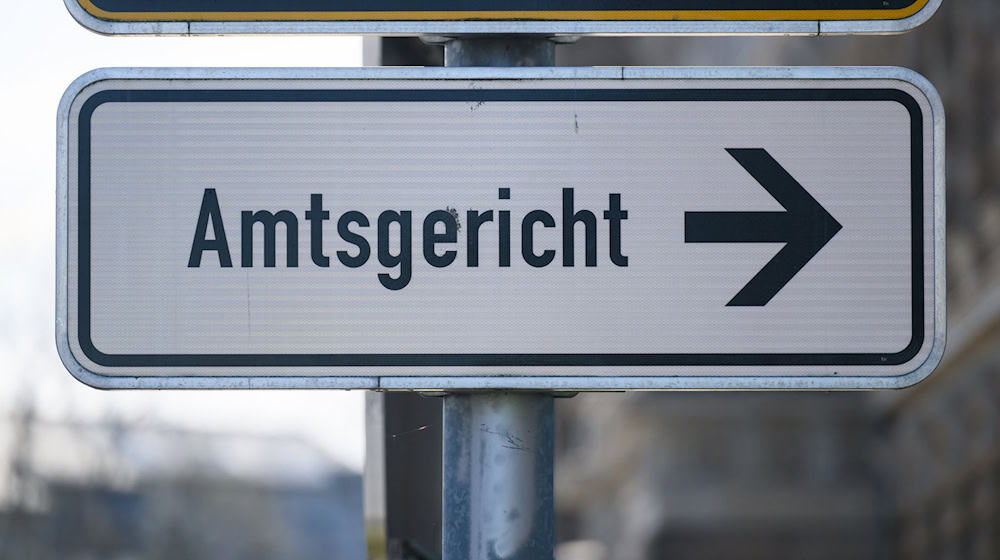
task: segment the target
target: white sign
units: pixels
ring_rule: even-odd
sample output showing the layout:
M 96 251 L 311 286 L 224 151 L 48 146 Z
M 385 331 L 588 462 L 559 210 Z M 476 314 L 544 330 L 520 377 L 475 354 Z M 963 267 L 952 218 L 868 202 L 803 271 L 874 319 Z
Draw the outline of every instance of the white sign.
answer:
M 934 89 L 918 75 L 899 69 L 619 69 L 266 71 L 108 70 L 82 77 L 66 94 L 61 111 L 60 185 L 59 344 L 65 364 L 85 382 L 102 387 L 274 387 L 607 389 L 612 388 L 869 388 L 911 385 L 931 372 L 944 342 L 942 112 Z

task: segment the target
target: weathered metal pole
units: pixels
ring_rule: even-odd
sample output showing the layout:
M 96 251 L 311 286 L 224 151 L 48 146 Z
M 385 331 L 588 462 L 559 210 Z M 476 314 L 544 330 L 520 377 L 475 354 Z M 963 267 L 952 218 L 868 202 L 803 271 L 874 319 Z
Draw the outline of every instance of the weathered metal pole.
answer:
M 452 38 L 429 38 L 428 41 L 440 42 L 444 43 L 444 66 L 514 67 L 537 66 L 555 66 L 555 46 L 560 39 L 543 36 L 471 36 Z
M 553 484 L 554 446 L 554 397 L 547 394 L 500 392 L 447 395 L 444 400 L 442 550 L 444 560 L 474 559 L 479 560 L 551 560 L 554 548 L 554 507 Z
M 443 452 L 442 551 L 444 560 L 551 560 L 554 555 L 554 507 L 553 484 L 554 448 L 554 397 L 550 393 L 497 392 L 448 393 L 444 398 L 443 417 Z M 445 66 L 552 66 L 555 62 L 555 42 L 546 37 L 469 37 L 437 39 L 445 44 Z

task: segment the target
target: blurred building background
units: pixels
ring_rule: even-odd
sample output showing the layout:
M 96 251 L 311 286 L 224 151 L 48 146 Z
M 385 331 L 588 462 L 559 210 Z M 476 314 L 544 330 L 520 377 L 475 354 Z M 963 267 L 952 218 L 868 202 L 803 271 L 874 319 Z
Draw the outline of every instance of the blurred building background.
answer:
M 364 558 L 360 471 L 363 460 L 363 396 L 357 392 L 228 391 L 96 391 L 73 379 L 61 364 L 54 345 L 56 200 L 56 111 L 61 96 L 73 79 L 96 67 L 165 66 L 357 66 L 362 62 L 359 37 L 105 37 L 78 26 L 60 0 L 3 3 L 4 17 L 0 19 L 0 95 L 6 106 L 0 131 L 0 560 L 358 559 Z
M 891 65 L 912 68 L 929 78 L 944 99 L 947 125 L 948 347 L 943 364 L 928 380 L 906 391 L 861 393 L 659 393 L 583 394 L 558 401 L 556 496 L 559 560 L 636 560 L 674 558 L 689 560 L 824 559 L 995 560 L 1000 557 L 1000 32 L 1000 2 L 993 0 L 945 1 L 931 21 L 905 35 L 886 37 L 733 38 L 585 38 L 556 50 L 559 65 Z M 411 38 L 382 39 L 381 58 L 384 65 L 440 65 L 441 50 Z M 395 536 L 420 540 L 431 526 Z M 433 413 L 411 423 L 434 423 Z M 402 558 L 434 557 L 429 555 L 396 553 Z
M 940 91 L 947 113 L 948 276 L 949 342 L 943 365 L 926 382 L 905 391 L 864 393 L 655 393 L 585 394 L 558 401 L 558 453 L 556 483 L 559 560 L 870 559 L 997 560 L 1000 554 L 1000 118 L 1000 3 L 996 0 L 947 0 L 928 24 L 896 37 L 716 38 L 589 38 L 558 48 L 561 65 L 900 65 L 922 72 Z M 0 559 L 136 560 L 157 559 L 355 559 L 364 557 L 361 477 L 309 443 L 292 438 L 205 431 L 129 421 L 57 422 L 41 416 L 33 400 L 0 416 Z M 415 413 L 381 418 L 380 452 L 395 458 L 380 475 L 405 509 L 387 511 L 390 539 L 372 547 L 394 558 L 435 558 L 441 528 L 435 511 L 440 481 L 421 458 L 440 456 L 439 421 L 433 400 L 423 399 Z M 432 65 L 441 63 L 441 50 L 412 39 L 381 40 L 383 65 Z M 8 321 L 0 335 L 18 341 Z M 37 344 L 52 348 L 48 330 Z
M 946 1 L 930 22 L 905 36 L 864 38 L 643 40 L 591 39 L 563 49 L 561 64 L 784 65 L 897 65 L 911 68 L 931 79 L 944 99 L 947 125 L 947 170 L 949 342 L 944 364 L 925 382 L 905 391 L 886 393 L 755 393 L 583 395 L 560 404 L 561 461 L 557 464 L 557 494 L 561 539 L 596 539 L 599 544 L 562 550 L 582 550 L 574 558 L 797 559 L 1000 559 L 1000 139 L 1000 4 L 994 0 L 972 0 L 960 3 Z
M 361 475 L 330 460 L 323 452 L 294 439 L 190 431 L 113 422 L 90 425 L 52 423 L 38 420 L 27 405 L 0 426 L 0 438 L 9 459 L 0 475 L 0 559 L 73 560 L 299 560 L 358 559 L 364 558 Z
M 61 0 L 3 3 L 4 17 L 0 19 L 0 95 L 6 106 L 0 131 L 0 560 L 358 559 L 364 558 L 360 471 L 363 461 L 363 395 L 357 392 L 229 391 L 96 391 L 73 379 L 59 361 L 54 345 L 56 202 L 56 112 L 61 95 L 74 79 L 93 68 L 143 66 L 357 66 L 362 62 L 360 37 L 105 37 L 86 30 L 74 21 Z

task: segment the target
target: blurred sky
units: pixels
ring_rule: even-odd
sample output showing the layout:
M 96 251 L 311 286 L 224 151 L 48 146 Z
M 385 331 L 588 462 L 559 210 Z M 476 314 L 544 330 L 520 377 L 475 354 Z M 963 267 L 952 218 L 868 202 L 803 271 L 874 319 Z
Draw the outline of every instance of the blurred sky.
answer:
M 54 344 L 54 319 L 56 112 L 62 92 L 79 74 L 102 66 L 357 66 L 361 64 L 361 39 L 356 37 L 108 37 L 93 34 L 75 22 L 61 0 L 6 0 L 0 27 L 0 94 L 3 104 L 0 126 L 0 367 L 0 419 L 31 398 L 42 420 L 93 423 L 110 419 L 143 424 L 209 431 L 291 436 L 306 440 L 351 468 L 360 470 L 363 462 L 363 392 L 338 391 L 96 391 L 76 381 L 61 365 Z

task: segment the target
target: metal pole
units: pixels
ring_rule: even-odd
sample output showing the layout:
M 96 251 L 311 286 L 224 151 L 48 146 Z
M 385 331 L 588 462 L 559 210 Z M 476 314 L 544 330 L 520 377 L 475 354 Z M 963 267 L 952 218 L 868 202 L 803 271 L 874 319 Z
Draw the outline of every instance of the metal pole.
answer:
M 554 556 L 554 508 L 553 485 L 554 446 L 554 398 L 552 394 L 505 392 L 449 393 L 444 397 L 443 418 L 443 456 L 442 551 L 444 560 L 551 560 Z M 552 66 L 555 62 L 555 42 L 546 37 L 468 37 L 464 38 L 434 38 L 427 41 L 445 43 L 445 66 Z
M 443 420 L 443 472 L 442 551 L 444 560 L 537 560 L 554 558 L 554 507 L 553 484 L 554 446 L 554 396 L 546 394 L 499 392 L 451 394 L 444 397 Z
M 425 40 L 432 42 L 440 42 L 444 44 L 444 66 L 514 67 L 535 66 L 555 66 L 555 43 L 561 39 L 542 36 L 477 36 L 475 37 L 449 38 L 430 38 Z

